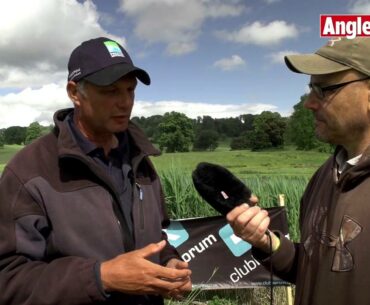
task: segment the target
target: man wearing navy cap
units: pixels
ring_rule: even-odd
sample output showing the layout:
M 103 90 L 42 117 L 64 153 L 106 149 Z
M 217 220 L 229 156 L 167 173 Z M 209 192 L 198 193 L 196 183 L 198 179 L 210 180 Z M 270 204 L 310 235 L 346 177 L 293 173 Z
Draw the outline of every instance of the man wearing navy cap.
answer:
M 169 222 L 166 214 L 163 193 L 158 176 L 148 157 L 159 154 L 137 126 L 130 122 L 137 79 L 148 86 L 151 82 L 147 72 L 135 66 L 126 50 L 115 41 L 102 37 L 86 41 L 73 50 L 69 60 L 67 92 L 75 108 L 59 110 L 54 115 L 55 127 L 53 131 L 24 148 L 9 162 L 2 175 L 0 185 L 0 305 L 79 304 L 128 304 L 136 305 L 163 304 L 163 297 L 179 298 L 191 288 L 190 273 L 187 263 L 181 261 L 175 249 L 168 244 L 162 230 Z

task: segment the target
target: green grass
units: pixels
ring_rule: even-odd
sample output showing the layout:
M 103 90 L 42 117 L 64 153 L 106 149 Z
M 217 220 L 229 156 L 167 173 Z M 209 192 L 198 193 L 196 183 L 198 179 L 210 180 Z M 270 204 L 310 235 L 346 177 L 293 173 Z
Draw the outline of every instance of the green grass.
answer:
M 24 146 L 20 145 L 4 145 L 4 147 L 0 148 L 0 173 L 2 172 L 6 164 L 14 155 L 17 152 Z
M 201 216 L 209 216 L 217 214 L 209 205 L 202 200 L 193 187 L 191 179 L 191 173 L 199 162 L 205 161 L 225 166 L 248 185 L 259 198 L 261 207 L 279 206 L 278 199 L 279 194 L 284 194 L 291 240 L 299 241 L 300 236 L 298 228 L 299 202 L 308 181 L 317 168 L 330 156 L 326 153 L 298 151 L 291 149 L 261 152 L 241 151 L 230 151 L 222 147 L 213 152 L 199 152 L 166 154 L 152 159 L 158 170 L 162 180 L 169 214 L 174 219 Z M 246 289 L 210 291 L 203 291 L 197 298 L 198 304 L 227 305 L 231 304 L 236 305 L 247 304 L 254 305 L 258 304 L 269 305 L 269 287 L 257 289 Z M 282 287 L 274 287 L 274 294 L 275 304 L 286 304 L 287 300 L 286 289 Z M 173 305 L 183 305 L 187 302 L 177 302 Z
M 190 173 L 196 166 L 200 162 L 204 161 L 219 164 L 226 167 L 235 174 L 242 178 L 245 178 L 252 175 L 285 176 L 303 176 L 310 177 L 322 162 L 328 158 L 328 153 L 323 153 L 311 151 L 305 152 L 290 149 L 288 150 L 281 150 L 262 152 L 253 152 L 245 150 L 236 151 L 220 150 L 212 152 L 171 153 L 166 153 L 151 159 L 159 171 L 167 170 L 173 167 L 181 170 L 185 173 Z
M 298 221 L 299 209 L 299 201 L 307 183 L 309 178 L 305 176 L 250 175 L 244 180 L 247 184 L 259 198 L 261 206 L 266 207 L 278 206 L 278 194 L 285 194 L 285 202 L 288 219 L 290 237 L 297 242 L 299 239 Z M 182 169 L 172 164 L 166 169 L 161 169 L 160 174 L 165 195 L 168 210 L 170 217 L 174 219 L 217 215 L 216 211 L 201 199 L 193 186 L 190 173 L 186 175 Z M 220 305 L 244 305 L 248 304 L 253 305 L 266 305 L 270 304 L 270 291 L 268 287 L 256 289 L 230 289 L 210 291 L 201 291 L 196 296 L 197 303 L 189 303 L 189 300 L 194 298 L 186 298 L 186 302 L 177 302 L 167 301 L 165 305 L 182 305 L 197 304 Z M 286 304 L 287 295 L 285 287 L 274 287 L 274 304 Z
M 262 152 L 253 152 L 246 150 L 234 151 L 230 151 L 227 145 L 224 143 L 213 152 L 166 153 L 152 159 L 159 172 L 174 168 L 180 169 L 185 174 L 189 174 L 196 166 L 200 162 L 205 161 L 222 165 L 226 167 L 241 178 L 246 178 L 249 176 L 262 175 L 273 176 L 271 175 L 282 176 L 311 176 L 321 163 L 328 157 L 328 153 L 323 153 L 312 151 L 298 151 L 291 148 L 283 150 L 279 150 Z M 16 152 L 20 150 L 23 146 L 19 145 L 5 145 L 0 151 L 0 173 L 5 165 Z
M 300 199 L 307 184 L 309 178 L 304 176 L 255 176 L 250 176 L 246 179 L 241 178 L 245 183 L 259 199 L 259 205 L 262 207 L 274 207 L 279 206 L 279 195 L 284 194 L 289 227 L 289 232 L 292 239 L 298 241 L 300 236 L 298 228 L 299 206 Z M 175 168 L 170 168 L 160 172 L 160 175 L 164 191 L 168 213 L 172 219 L 180 219 L 196 217 L 204 217 L 218 215 L 216 211 L 200 197 L 193 185 L 190 173 L 185 175 L 181 169 Z

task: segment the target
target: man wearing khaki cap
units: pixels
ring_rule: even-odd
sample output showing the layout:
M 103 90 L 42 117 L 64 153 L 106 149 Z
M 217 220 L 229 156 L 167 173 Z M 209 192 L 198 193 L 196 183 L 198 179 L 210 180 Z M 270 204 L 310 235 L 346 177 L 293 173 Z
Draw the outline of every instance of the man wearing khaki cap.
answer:
M 315 120 L 315 133 L 320 140 L 337 145 L 334 155 L 321 166 L 311 179 L 301 200 L 300 219 L 301 243 L 293 243 L 278 232 L 272 233 L 272 247 L 266 234 L 270 220 L 266 212 L 258 207 L 248 207 L 245 203 L 231 211 L 227 217 L 236 234 L 253 244 L 253 255 L 268 267 L 271 263 L 276 274 L 296 285 L 295 304 L 304 305 L 366 305 L 370 304 L 370 291 L 367 280 L 370 272 L 370 79 L 370 38 L 340 39 L 331 40 L 314 54 L 292 55 L 284 57 L 288 68 L 294 72 L 310 75 L 310 92 L 304 106 L 313 112 Z

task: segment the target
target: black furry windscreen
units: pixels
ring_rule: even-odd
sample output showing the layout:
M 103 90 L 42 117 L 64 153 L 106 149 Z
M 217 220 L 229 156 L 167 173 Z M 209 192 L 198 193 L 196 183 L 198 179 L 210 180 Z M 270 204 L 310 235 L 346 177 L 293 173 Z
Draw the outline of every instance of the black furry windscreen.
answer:
M 251 191 L 244 183 L 225 168 L 219 165 L 205 162 L 200 162 L 192 174 L 193 183 L 196 189 L 202 198 L 223 215 L 225 215 L 235 207 L 243 203 L 248 203 L 251 196 Z

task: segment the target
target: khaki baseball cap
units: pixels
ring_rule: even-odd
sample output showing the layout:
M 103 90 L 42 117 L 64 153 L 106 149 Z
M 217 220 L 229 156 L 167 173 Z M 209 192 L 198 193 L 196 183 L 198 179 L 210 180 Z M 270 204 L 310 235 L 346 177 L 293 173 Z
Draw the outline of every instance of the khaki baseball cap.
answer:
M 319 49 L 313 54 L 301 54 L 285 56 L 285 63 L 292 72 L 314 75 L 328 74 L 353 69 L 370 76 L 370 38 L 361 37 L 352 39 L 342 38 L 336 38 L 329 40 L 327 44 Z

